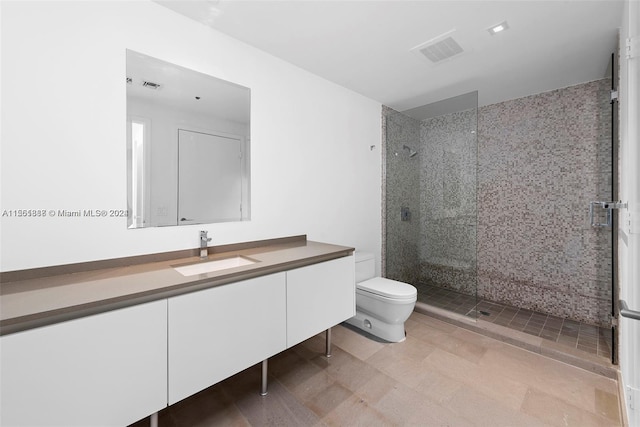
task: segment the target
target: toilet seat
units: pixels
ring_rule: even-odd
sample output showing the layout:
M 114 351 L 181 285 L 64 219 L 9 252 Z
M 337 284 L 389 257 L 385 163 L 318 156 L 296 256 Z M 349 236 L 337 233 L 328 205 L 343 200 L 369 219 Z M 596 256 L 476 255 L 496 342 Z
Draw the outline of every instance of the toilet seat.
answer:
M 376 277 L 356 284 L 356 290 L 367 294 L 371 294 L 382 298 L 396 301 L 409 302 L 415 301 L 417 298 L 417 291 L 415 287 L 406 283 L 380 277 Z

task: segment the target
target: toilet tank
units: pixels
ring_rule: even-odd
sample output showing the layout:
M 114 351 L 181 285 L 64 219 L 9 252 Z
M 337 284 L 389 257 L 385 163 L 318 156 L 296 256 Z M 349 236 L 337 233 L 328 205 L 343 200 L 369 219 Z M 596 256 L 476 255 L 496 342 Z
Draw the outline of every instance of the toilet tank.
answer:
M 375 277 L 375 257 L 373 253 L 356 251 L 355 254 L 355 273 L 356 283 L 362 282 L 369 279 Z

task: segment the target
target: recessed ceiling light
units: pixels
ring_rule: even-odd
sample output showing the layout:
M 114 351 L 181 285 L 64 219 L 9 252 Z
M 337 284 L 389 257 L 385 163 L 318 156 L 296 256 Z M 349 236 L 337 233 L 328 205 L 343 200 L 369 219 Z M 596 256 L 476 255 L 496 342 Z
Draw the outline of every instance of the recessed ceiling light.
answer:
M 494 35 L 498 33 L 506 30 L 509 28 L 508 23 L 505 21 L 501 23 L 493 26 L 487 29 L 488 32 L 492 35 Z

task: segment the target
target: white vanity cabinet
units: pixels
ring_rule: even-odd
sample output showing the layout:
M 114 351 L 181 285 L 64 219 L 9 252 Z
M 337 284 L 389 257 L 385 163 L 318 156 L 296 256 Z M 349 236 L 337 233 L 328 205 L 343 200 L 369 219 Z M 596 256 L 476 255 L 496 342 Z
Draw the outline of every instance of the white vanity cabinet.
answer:
M 282 272 L 169 298 L 168 303 L 168 391 L 169 405 L 179 401 L 284 350 L 286 346 L 286 304 L 285 273 Z
M 291 270 L 287 272 L 287 348 L 297 344 L 355 315 L 355 263 L 354 256 L 352 255 Z
M 124 426 L 166 407 L 167 355 L 166 351 L 167 335 L 167 300 L 160 300 L 7 335 L 0 337 L 0 376 L 1 389 L 0 426 Z
M 262 361 L 355 315 L 355 268 L 353 255 L 227 284 L 194 283 L 199 289 L 155 301 L 0 336 L 0 426 L 121 426 L 133 423 Z M 263 366 L 263 388 L 266 384 L 266 362 Z

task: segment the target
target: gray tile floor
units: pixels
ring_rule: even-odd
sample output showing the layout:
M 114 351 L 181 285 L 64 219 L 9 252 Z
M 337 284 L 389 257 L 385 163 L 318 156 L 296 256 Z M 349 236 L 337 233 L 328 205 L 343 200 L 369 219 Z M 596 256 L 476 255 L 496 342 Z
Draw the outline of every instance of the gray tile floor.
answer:
M 419 300 L 436 307 L 445 309 L 474 318 L 478 317 L 490 322 L 555 342 L 559 344 L 610 359 L 611 355 L 611 330 L 530 310 L 519 308 L 482 299 L 476 301 L 476 297 L 429 285 L 421 284 L 417 286 L 419 294 Z
M 320 334 L 271 358 L 269 362 L 269 395 L 260 397 L 260 364 L 252 367 L 165 409 L 159 413 L 159 427 L 250 426 L 490 426 L 621 426 L 618 385 L 616 381 L 438 320 L 433 317 L 414 312 L 405 324 L 407 339 L 401 343 L 385 343 L 372 340 L 349 328 L 339 325 L 333 328 L 333 357 L 324 357 L 324 334 Z M 149 418 L 136 422 L 135 427 L 148 427 Z

